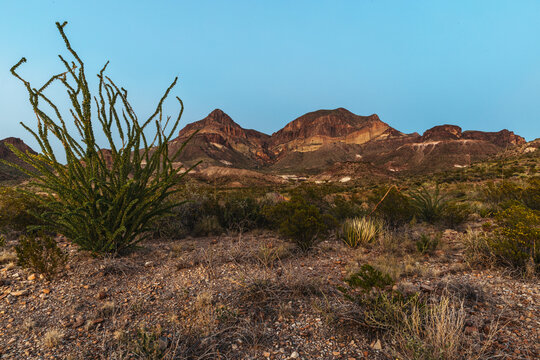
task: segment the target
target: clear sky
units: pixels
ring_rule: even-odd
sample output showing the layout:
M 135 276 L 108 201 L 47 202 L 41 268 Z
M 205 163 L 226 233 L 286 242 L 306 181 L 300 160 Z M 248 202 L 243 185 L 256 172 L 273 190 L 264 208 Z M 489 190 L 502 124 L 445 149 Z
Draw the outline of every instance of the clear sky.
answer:
M 530 140 L 540 137 L 540 1 L 456 0 L 448 1 L 424 0 L 278 1 L 248 0 L 146 1 L 0 0 L 0 137 L 17 136 L 36 146 L 18 122 L 23 121 L 32 126 L 35 122 L 24 87 L 9 74 L 9 68 L 25 55 L 29 61 L 19 71 L 36 85 L 63 69 L 56 55 L 66 52 L 53 22 L 68 20 L 66 31 L 74 47 L 86 63 L 89 76 L 93 78 L 105 61 L 110 60 L 109 76 L 129 90 L 132 104 L 141 118 L 149 115 L 162 92 L 176 75 L 181 80 L 174 93 L 184 100 L 186 107 L 183 124 L 201 119 L 215 108 L 221 108 L 243 127 L 256 129 L 270 134 L 298 116 L 313 110 L 344 107 L 360 115 L 378 114 L 383 121 L 404 132 L 423 131 L 435 125 L 449 123 L 468 129 L 492 131 L 508 128 Z M 175 105 L 168 108 L 173 114 Z

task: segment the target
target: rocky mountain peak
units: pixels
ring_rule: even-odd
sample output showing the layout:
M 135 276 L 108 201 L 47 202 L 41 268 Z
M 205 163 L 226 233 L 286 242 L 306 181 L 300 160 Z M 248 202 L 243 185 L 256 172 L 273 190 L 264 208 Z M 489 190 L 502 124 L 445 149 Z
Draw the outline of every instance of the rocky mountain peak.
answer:
M 451 140 L 456 140 L 461 138 L 462 134 L 462 129 L 458 126 L 445 124 L 445 125 L 436 126 L 432 128 L 425 131 L 422 137 L 422 141 L 430 141 Z

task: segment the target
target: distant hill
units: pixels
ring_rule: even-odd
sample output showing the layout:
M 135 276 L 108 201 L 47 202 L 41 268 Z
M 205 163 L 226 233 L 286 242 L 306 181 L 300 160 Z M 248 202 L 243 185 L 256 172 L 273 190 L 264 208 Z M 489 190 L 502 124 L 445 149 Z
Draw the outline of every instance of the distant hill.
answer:
M 29 168 L 29 166 L 18 158 L 9 148 L 6 144 L 10 144 L 14 146 L 18 149 L 24 152 L 29 152 L 33 154 L 37 153 L 32 149 L 20 139 L 14 137 L 11 137 L 0 140 L 0 158 L 7 161 L 18 165 L 24 168 Z M 4 164 L 0 164 L 0 181 L 13 180 L 17 180 L 21 179 L 26 178 L 25 174 L 14 168 Z
M 466 131 L 455 125 L 438 125 L 421 134 L 416 133 L 406 134 L 381 121 L 378 115 L 359 116 L 341 107 L 333 110 L 319 110 L 305 114 L 291 121 L 280 130 L 271 135 L 242 127 L 220 109 L 216 109 L 203 119 L 186 125 L 169 145 L 171 155 L 191 137 L 190 141 L 175 161 L 177 166 L 188 166 L 203 160 L 197 171 L 204 180 L 225 183 L 228 177 L 236 183 L 249 178 L 259 183 L 266 181 L 274 184 L 279 181 L 273 175 L 317 175 L 314 179 L 335 181 L 348 176 L 358 178 L 389 179 L 399 175 L 422 174 L 467 167 L 476 162 L 513 151 L 529 151 L 532 145 L 527 147 L 525 139 L 506 129 L 498 132 Z M 8 138 L 0 141 L 0 158 L 23 165 L 5 144 L 10 143 L 24 151 L 34 152 L 20 139 Z M 0 169 L 0 180 L 13 180 L 23 176 L 20 172 L 2 165 Z
M 273 173 L 319 174 L 341 163 L 361 162 L 365 164 L 355 168 L 357 173 L 368 164 L 379 170 L 378 174 L 424 173 L 463 167 L 525 143 L 523 138 L 506 129 L 498 132 L 464 131 L 459 127 L 452 125 L 435 126 L 421 135 L 417 133 L 405 134 L 385 123 L 375 114 L 367 116 L 359 116 L 343 108 L 329 110 L 320 110 L 304 114 L 270 136 L 257 131 L 244 129 L 221 110 L 215 110 L 204 119 L 188 125 L 180 131 L 178 138 L 172 142 L 174 148 L 180 146 L 189 136 L 198 131 L 178 160 L 182 163 L 189 164 L 202 159 L 207 166 L 223 166 L 233 168 L 262 170 Z M 353 169 L 350 164 L 343 169 Z

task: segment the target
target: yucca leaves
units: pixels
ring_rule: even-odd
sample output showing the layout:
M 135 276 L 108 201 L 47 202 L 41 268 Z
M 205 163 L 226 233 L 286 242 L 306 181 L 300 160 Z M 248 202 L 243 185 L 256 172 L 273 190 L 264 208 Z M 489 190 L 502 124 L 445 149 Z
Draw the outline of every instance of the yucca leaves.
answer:
M 410 190 L 410 199 L 411 203 L 419 217 L 424 220 L 431 223 L 438 221 L 441 217 L 448 204 L 446 197 L 440 193 L 439 185 L 438 183 L 433 191 L 429 191 L 426 187 L 422 186 L 417 190 Z
M 38 120 L 36 131 L 23 124 L 21 125 L 33 135 L 40 147 L 40 155 L 25 153 L 13 147 L 10 148 L 17 156 L 31 166 L 30 171 L 14 164 L 8 164 L 33 177 L 32 185 L 37 187 L 44 195 L 31 194 L 49 209 L 41 216 L 46 223 L 42 227 L 65 236 L 85 249 L 98 253 L 103 252 L 116 254 L 140 242 L 155 220 L 169 213 L 174 204 L 164 201 L 172 194 L 180 190 L 176 187 L 182 179 L 193 167 L 186 169 L 175 169 L 172 160 L 184 149 L 185 142 L 175 154 L 169 154 L 168 144 L 176 132 L 184 108 L 181 100 L 177 97 L 180 107 L 178 115 L 172 122 L 169 116 L 163 122 L 163 104 L 177 81 L 177 77 L 167 89 L 150 117 L 140 123 L 128 100 L 126 90 L 116 85 L 105 73 L 108 62 L 98 74 L 99 83 L 97 96 L 92 97 L 86 77 L 84 64 L 72 47 L 64 31 L 65 23 L 55 23 L 66 46 L 74 59 L 71 63 L 59 56 L 66 69 L 63 73 L 52 76 L 41 88 L 35 88 L 18 74 L 17 69 L 27 60 L 23 57 L 11 70 L 12 74 L 23 83 L 27 90 L 30 103 Z M 54 82 L 61 82 L 69 96 L 71 107 L 69 113 L 77 131 L 74 135 L 68 128 L 60 110 L 44 92 Z M 97 144 L 92 113 L 97 116 L 99 127 L 106 140 L 108 150 L 104 150 Z M 50 142 L 51 137 L 61 143 L 66 159 L 65 165 L 57 159 Z M 155 126 L 155 135 L 149 142 L 145 132 L 151 125 Z M 44 108 L 52 110 L 53 116 L 48 115 Z

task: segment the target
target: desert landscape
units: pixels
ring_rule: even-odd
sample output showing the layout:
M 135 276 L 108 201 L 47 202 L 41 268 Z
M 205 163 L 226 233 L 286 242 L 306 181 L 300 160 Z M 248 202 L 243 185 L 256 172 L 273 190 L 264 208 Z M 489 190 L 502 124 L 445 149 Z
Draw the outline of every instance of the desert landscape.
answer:
M 429 51 L 414 59 L 414 82 L 405 81 L 409 100 L 456 122 L 428 120 L 391 110 L 400 103 L 372 83 L 367 86 L 368 101 L 355 96 L 354 104 L 380 109 L 380 114 L 360 115 L 343 107 L 319 105 L 305 108 L 321 96 L 332 97 L 331 104 L 346 98 L 357 64 L 344 76 L 338 70 L 348 62 L 345 56 L 333 63 L 322 55 L 324 68 L 335 72 L 330 81 L 314 76 L 307 56 L 282 58 L 302 63 L 289 73 L 285 86 L 248 90 L 260 97 L 291 89 L 267 115 L 247 98 L 239 102 L 257 119 L 227 115 L 243 112 L 230 99 L 243 91 L 242 82 L 249 78 L 259 44 L 246 29 L 259 29 L 256 21 L 238 27 L 220 13 L 237 36 L 251 40 L 245 49 L 233 40 L 225 52 L 219 40 L 201 47 L 198 40 L 189 56 L 158 57 L 150 49 L 168 40 L 140 34 L 149 24 L 126 28 L 155 62 L 136 76 L 152 76 L 181 62 L 200 76 L 201 88 L 193 87 L 189 76 L 176 76 L 148 108 L 154 78 L 137 85 L 131 94 L 111 77 L 131 70 L 129 65 L 104 62 L 94 75 L 95 53 L 102 52 L 101 37 L 66 21 L 53 23 L 62 48 L 58 59 L 62 70 L 41 78 L 27 68 L 43 66 L 19 56 L 10 66 L 10 78 L 25 92 L 27 113 L 18 110 L 19 93 L 9 82 L 1 87 L 0 105 L 20 118 L 24 136 L 13 130 L 11 121 L 1 122 L 0 151 L 0 359 L 305 359 L 370 359 L 429 360 L 540 359 L 540 138 L 536 138 L 536 113 L 520 108 L 508 118 L 495 112 L 516 99 L 523 100 L 532 91 L 520 83 L 520 91 L 503 98 L 487 81 L 478 94 L 475 79 L 463 86 L 452 73 L 438 95 L 415 98 L 432 78 L 419 76 L 431 64 Z M 229 30 L 194 14 L 201 9 L 186 6 L 186 17 L 192 17 L 188 40 L 174 38 L 180 48 L 193 39 L 222 39 Z M 314 31 L 327 22 L 338 27 L 357 23 L 344 21 L 350 14 L 340 10 L 337 23 L 327 13 L 335 8 L 319 9 L 316 16 L 299 7 Z M 187 99 L 210 108 L 185 124 L 184 101 L 175 94 L 184 80 L 196 95 Z M 301 79 L 302 70 L 322 83 L 316 95 L 306 84 L 299 92 L 293 79 Z M 471 114 L 451 112 L 471 99 L 485 116 L 478 122 Z M 144 11 L 136 16 L 160 22 L 179 8 L 167 4 L 167 14 Z M 235 63 L 217 77 L 208 75 L 232 58 L 239 51 L 248 61 Z M 277 118 L 273 132 L 244 128 L 240 123 L 264 125 L 269 116 Z M 105 13 L 87 9 L 90 19 L 135 11 L 136 5 Z M 272 58 L 257 74 L 288 66 Z M 107 48 L 114 54 L 134 43 L 117 42 Z M 458 84 L 461 103 L 451 101 L 451 85 Z M 350 5 L 359 14 L 381 4 Z M 395 36 L 404 30 L 398 27 L 390 38 L 390 53 L 397 51 Z M 464 59 L 460 58 L 435 70 L 443 74 Z M 390 35 L 378 28 L 369 30 L 382 42 Z M 372 71 L 382 77 L 393 68 L 384 65 Z M 230 81 L 223 80 L 240 68 L 247 73 Z M 266 19 L 255 11 L 237 19 Z M 385 7 L 376 17 L 390 26 Z M 390 89 L 404 79 L 390 75 Z M 292 42 L 293 48 L 308 46 L 310 42 Z M 300 36 L 291 31 L 275 39 Z M 535 78 L 528 73 L 523 83 L 531 84 Z M 307 20 L 294 16 L 289 25 Z M 267 33 L 260 38 L 270 42 L 275 38 Z M 20 49 L 12 45 L 9 53 L 18 54 Z M 135 111 L 141 103 L 148 113 Z

